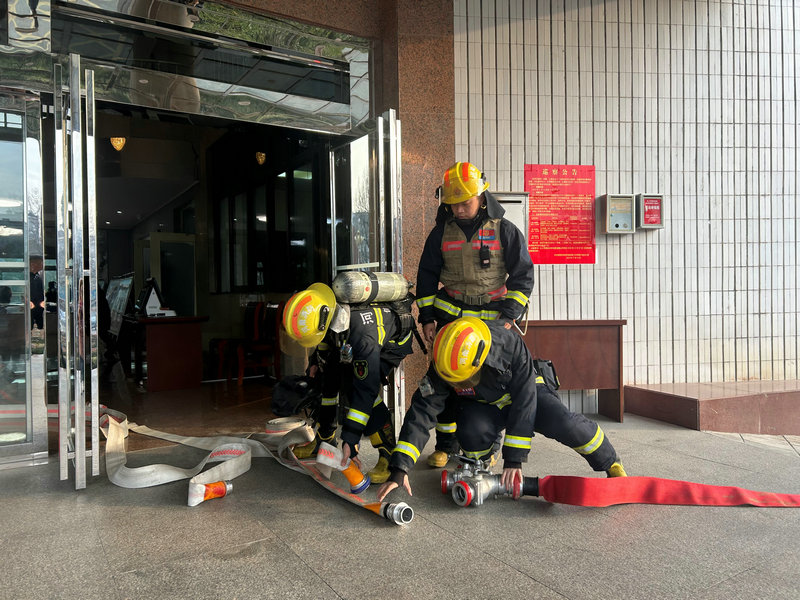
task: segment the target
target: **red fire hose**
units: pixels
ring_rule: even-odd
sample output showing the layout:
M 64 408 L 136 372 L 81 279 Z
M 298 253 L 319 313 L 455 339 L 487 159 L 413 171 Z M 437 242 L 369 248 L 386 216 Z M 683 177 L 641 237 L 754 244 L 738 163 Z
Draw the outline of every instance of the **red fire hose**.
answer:
M 730 486 L 719 486 L 653 477 L 594 478 L 570 476 L 547 476 L 540 478 L 524 477 L 522 495 L 539 495 L 549 502 L 582 506 L 603 507 L 621 504 L 652 504 L 675 505 L 729 506 L 749 505 L 760 507 L 800 507 L 800 494 L 791 494 L 754 491 Z

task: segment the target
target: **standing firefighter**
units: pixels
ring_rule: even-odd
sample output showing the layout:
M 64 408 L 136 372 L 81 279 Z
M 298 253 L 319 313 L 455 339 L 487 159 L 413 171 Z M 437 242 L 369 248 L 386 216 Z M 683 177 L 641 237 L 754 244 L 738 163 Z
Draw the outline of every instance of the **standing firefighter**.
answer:
M 466 317 L 449 323 L 438 332 L 434 344 L 434 361 L 426 376 L 431 384 L 427 390 L 424 385 L 414 395 L 390 463 L 391 478 L 378 490 L 377 499 L 381 500 L 396 487 L 402 486 L 411 494 L 407 473 L 417 460 L 429 437 L 429 431 L 448 397 L 457 397 L 457 436 L 464 455 L 488 465 L 492 463 L 499 435 L 506 429 L 502 446 L 503 468 L 501 483 L 511 490 L 516 479 L 522 480 L 521 464 L 527 460 L 535 431 L 570 447 L 583 456 L 594 470 L 606 472 L 608 477 L 625 476 L 625 471 L 611 443 L 597 424 L 580 414 L 572 413 L 560 401 L 557 395 L 546 386 L 520 336 L 500 323 Z
M 488 190 L 489 184 L 482 173 L 471 163 L 458 162 L 445 172 L 442 185 L 435 196 L 441 201 L 436 218 L 436 225 L 427 238 L 419 264 L 417 284 L 417 303 L 425 340 L 429 345 L 433 342 L 437 328 L 460 317 L 474 317 L 484 320 L 501 320 L 509 322 L 520 318 L 527 304 L 534 284 L 534 270 L 524 236 L 515 225 L 503 217 L 505 211 Z M 447 402 L 436 423 L 437 441 L 435 451 L 427 460 L 431 467 L 443 467 L 458 448 L 455 433 L 455 404 Z
M 357 446 L 362 436 L 368 437 L 379 453 L 379 461 L 369 474 L 373 483 L 383 483 L 388 477 L 388 460 L 395 443 L 391 415 L 380 396 L 381 388 L 394 368 L 411 352 L 411 331 L 409 324 L 413 325 L 410 309 L 411 297 L 400 303 L 383 303 L 352 306 L 338 302 L 333 290 L 325 284 L 315 283 L 306 290 L 292 296 L 284 309 L 283 324 L 289 336 L 305 347 L 316 349 L 310 359 L 309 375 L 322 377 L 322 405 L 317 413 L 318 426 L 314 441 L 294 449 L 298 459 L 315 456 L 322 440 L 336 446 L 337 413 L 340 391 L 349 397 L 349 405 L 342 426 L 343 455 L 353 458 L 357 455 Z M 403 312 L 397 306 L 405 304 L 407 317 L 400 317 Z

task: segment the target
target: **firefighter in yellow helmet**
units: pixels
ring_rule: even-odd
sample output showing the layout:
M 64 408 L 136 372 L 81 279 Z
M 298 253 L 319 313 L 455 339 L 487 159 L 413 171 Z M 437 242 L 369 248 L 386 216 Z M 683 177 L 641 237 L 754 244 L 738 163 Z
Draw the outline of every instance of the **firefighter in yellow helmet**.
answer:
M 434 227 L 427 239 L 420 259 L 417 280 L 417 305 L 426 343 L 433 343 L 437 328 L 460 317 L 470 316 L 485 320 L 500 320 L 508 322 L 522 317 L 532 291 L 534 282 L 534 269 L 523 233 L 512 223 L 503 217 L 505 210 L 488 190 L 489 183 L 477 167 L 467 162 L 459 162 L 447 169 L 436 195 L 441 202 Z M 435 452 L 427 459 L 431 467 L 443 467 L 458 448 L 455 433 L 455 405 L 449 401 L 437 421 Z
M 293 449 L 300 459 L 315 456 L 322 440 L 336 446 L 336 418 L 340 392 L 349 398 L 349 406 L 344 417 L 341 434 L 343 455 L 352 458 L 357 456 L 357 446 L 362 436 L 368 437 L 379 453 L 378 464 L 368 473 L 373 483 L 383 483 L 388 477 L 388 460 L 395 443 L 391 415 L 379 394 L 391 371 L 411 352 L 411 331 L 403 325 L 395 310 L 383 303 L 356 307 L 338 302 L 332 289 L 323 283 L 314 283 L 308 289 L 291 296 L 284 309 L 283 325 L 288 335 L 302 346 L 315 349 L 309 360 L 309 375 L 322 378 L 322 403 L 316 414 L 317 426 L 315 441 Z
M 581 414 L 573 413 L 564 406 L 554 391 L 547 387 L 520 335 L 496 321 L 487 321 L 469 317 L 458 319 L 444 326 L 437 334 L 433 347 L 433 362 L 427 373 L 431 388 L 415 392 L 390 461 L 390 479 L 378 490 L 377 499 L 381 500 L 396 487 L 401 486 L 411 493 L 408 474 L 428 441 L 430 429 L 449 396 L 457 399 L 457 437 L 464 455 L 491 465 L 500 433 L 505 430 L 502 446 L 503 469 L 502 484 L 512 490 L 515 479 L 522 477 L 522 465 L 527 459 L 535 431 L 570 447 L 583 456 L 595 471 L 605 471 L 609 477 L 625 476 L 625 472 L 613 446 L 598 425 Z

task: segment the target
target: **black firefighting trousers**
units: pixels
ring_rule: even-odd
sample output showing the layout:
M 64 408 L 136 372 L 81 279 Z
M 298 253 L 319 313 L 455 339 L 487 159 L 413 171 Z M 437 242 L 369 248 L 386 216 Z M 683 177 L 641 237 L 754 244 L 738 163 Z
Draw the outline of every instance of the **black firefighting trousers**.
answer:
M 560 401 L 559 397 L 544 384 L 537 384 L 537 404 L 535 426 L 535 432 L 557 441 L 571 448 L 583 456 L 594 471 L 605 471 L 614 463 L 617 457 L 615 449 L 598 424 L 581 414 L 572 412 Z M 505 428 L 509 409 L 508 405 L 499 411 L 496 406 L 472 401 L 456 401 L 458 405 L 456 420 L 456 437 L 465 453 L 485 453 L 484 457 L 488 458 L 500 433 Z

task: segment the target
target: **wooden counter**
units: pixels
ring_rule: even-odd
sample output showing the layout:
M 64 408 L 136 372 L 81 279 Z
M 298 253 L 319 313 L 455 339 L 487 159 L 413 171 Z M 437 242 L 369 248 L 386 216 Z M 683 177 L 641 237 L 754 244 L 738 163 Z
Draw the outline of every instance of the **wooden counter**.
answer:
M 199 387 L 202 380 L 202 351 L 201 324 L 209 319 L 208 317 L 163 317 L 151 318 L 139 317 L 136 321 L 138 331 L 136 337 L 136 381 L 141 382 L 143 378 L 143 368 L 142 363 L 146 358 L 147 370 L 146 385 L 148 392 Z M 145 359 L 142 350 L 147 353 Z
M 598 412 L 619 422 L 623 422 L 624 400 L 622 341 L 622 329 L 627 320 L 553 320 L 549 321 L 528 321 L 525 342 L 533 357 L 552 360 L 560 381 L 560 390 L 577 390 L 598 389 Z M 525 323 L 520 328 L 525 331 Z

